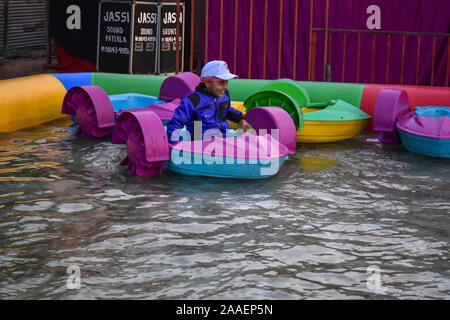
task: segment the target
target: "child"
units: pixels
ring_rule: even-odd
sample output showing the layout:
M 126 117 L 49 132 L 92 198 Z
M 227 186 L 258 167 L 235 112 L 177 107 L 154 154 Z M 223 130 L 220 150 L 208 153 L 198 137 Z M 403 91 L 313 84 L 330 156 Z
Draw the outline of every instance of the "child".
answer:
M 202 138 L 206 130 L 211 129 L 218 129 L 225 138 L 226 132 L 230 128 L 227 120 L 239 123 L 244 131 L 248 130 L 250 126 L 244 118 L 242 112 L 231 107 L 230 102 L 230 97 L 228 89 L 228 80 L 238 77 L 237 75 L 231 74 L 225 61 L 214 60 L 207 63 L 203 68 L 201 74 L 201 83 L 197 86 L 195 91 L 184 97 L 174 113 L 173 117 L 167 124 L 167 135 L 170 143 L 177 143 L 178 139 L 172 140 L 172 135 L 175 130 L 180 129 L 185 125 L 190 134 L 192 139 L 194 139 L 194 121 L 201 121 L 202 127 Z

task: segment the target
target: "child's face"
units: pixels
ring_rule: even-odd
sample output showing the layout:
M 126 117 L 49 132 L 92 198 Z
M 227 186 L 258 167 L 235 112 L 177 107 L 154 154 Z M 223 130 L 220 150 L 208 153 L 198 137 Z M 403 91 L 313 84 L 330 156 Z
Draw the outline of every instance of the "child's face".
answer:
M 208 89 L 209 93 L 213 94 L 214 96 L 221 97 L 223 96 L 228 86 L 228 80 L 221 80 L 215 81 L 207 80 L 205 83 L 205 84 Z

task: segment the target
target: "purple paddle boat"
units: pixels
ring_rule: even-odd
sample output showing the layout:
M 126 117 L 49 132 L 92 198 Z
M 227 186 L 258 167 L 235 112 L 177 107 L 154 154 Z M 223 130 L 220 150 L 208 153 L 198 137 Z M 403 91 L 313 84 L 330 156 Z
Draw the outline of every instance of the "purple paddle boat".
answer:
M 382 89 L 379 94 L 375 105 L 374 116 L 374 129 L 381 132 L 378 138 L 381 143 L 398 143 L 400 140 L 405 148 L 410 151 L 432 157 L 446 158 L 450 158 L 450 106 L 427 106 L 415 107 L 414 112 L 410 107 L 409 100 L 407 94 L 404 90 L 390 89 Z
M 96 85 L 77 86 L 70 89 L 66 94 L 63 101 L 62 109 L 62 113 L 70 115 L 75 118 L 79 126 L 77 134 L 89 137 L 103 137 L 110 134 L 115 124 L 116 119 L 125 111 L 149 110 L 157 114 L 164 123 L 172 118 L 174 110 L 178 107 L 181 98 L 193 91 L 200 82 L 200 78 L 196 75 L 190 72 L 185 72 L 166 78 L 160 88 L 160 93 L 159 97 L 155 97 L 136 93 L 127 93 L 123 94 L 109 95 L 100 87 Z
M 152 176 L 161 172 L 165 169 L 185 175 L 197 175 L 224 178 L 235 178 L 256 179 L 267 178 L 277 174 L 288 154 L 295 154 L 296 148 L 296 129 L 293 121 L 289 114 L 281 108 L 273 107 L 265 107 L 263 108 L 254 108 L 247 113 L 246 118 L 253 128 L 251 133 L 238 134 L 232 129 L 227 137 L 219 136 L 213 136 L 208 140 L 181 141 L 173 145 L 169 145 L 165 129 L 159 117 L 153 111 L 124 111 L 117 120 L 112 137 L 112 143 L 127 145 L 127 157 L 120 163 L 137 176 Z

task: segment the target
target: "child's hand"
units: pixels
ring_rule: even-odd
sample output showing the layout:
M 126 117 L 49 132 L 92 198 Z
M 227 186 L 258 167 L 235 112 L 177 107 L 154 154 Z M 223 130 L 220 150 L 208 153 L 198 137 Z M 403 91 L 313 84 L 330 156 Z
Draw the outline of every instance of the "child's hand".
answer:
M 250 124 L 244 119 L 242 119 L 239 123 L 239 124 L 244 132 L 245 132 L 250 128 Z

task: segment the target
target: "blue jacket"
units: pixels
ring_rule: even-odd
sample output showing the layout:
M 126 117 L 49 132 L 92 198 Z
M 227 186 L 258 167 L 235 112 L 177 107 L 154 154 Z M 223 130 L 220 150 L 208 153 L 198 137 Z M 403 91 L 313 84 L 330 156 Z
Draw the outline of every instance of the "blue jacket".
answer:
M 180 105 L 175 109 L 173 117 L 167 124 L 167 136 L 170 143 L 174 143 L 179 140 L 172 141 L 172 134 L 175 130 L 180 129 L 185 125 L 191 135 L 191 139 L 194 140 L 194 121 L 202 121 L 202 138 L 205 131 L 209 129 L 219 129 L 225 138 L 226 132 L 230 128 L 227 119 L 238 123 L 244 118 L 241 112 L 231 107 L 228 89 L 222 97 L 216 97 L 207 92 L 206 86 L 202 83 L 197 86 L 195 91 L 189 94 L 182 99 Z

